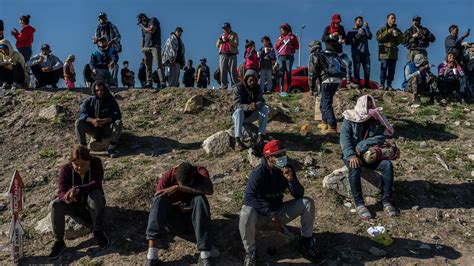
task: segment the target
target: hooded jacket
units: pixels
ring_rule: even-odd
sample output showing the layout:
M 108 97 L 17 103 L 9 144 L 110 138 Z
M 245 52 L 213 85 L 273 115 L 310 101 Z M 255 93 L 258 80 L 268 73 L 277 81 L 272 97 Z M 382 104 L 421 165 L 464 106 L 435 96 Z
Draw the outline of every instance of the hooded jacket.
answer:
M 105 50 L 103 50 L 99 49 L 92 53 L 90 62 L 90 66 L 91 70 L 96 69 L 108 69 L 108 65 L 112 62 L 117 63 L 119 58 L 118 54 L 114 48 L 110 47 Z
M 257 72 L 250 69 L 246 71 L 243 82 L 236 85 L 233 90 L 234 102 L 234 110 L 241 109 L 244 111 L 246 118 L 254 112 L 249 110 L 249 103 L 256 103 L 256 109 L 258 110 L 265 105 L 265 100 L 263 97 L 263 93 L 260 87 L 257 82 L 254 88 L 250 88 L 247 84 L 247 79 L 251 76 L 257 77 Z
M 426 49 L 429 45 L 430 42 L 434 42 L 435 40 L 435 36 L 426 28 L 420 25 L 421 26 L 417 27 L 413 26 L 406 30 L 404 34 L 405 41 L 404 43 L 405 47 L 409 50 L 415 50 Z M 416 38 L 411 36 L 416 33 L 420 35 Z
M 118 104 L 115 99 L 111 94 L 107 86 L 106 85 L 103 98 L 101 99 L 97 96 L 94 89 L 93 90 L 93 96 L 90 96 L 84 100 L 80 107 L 79 120 L 86 122 L 87 118 L 106 118 L 110 117 L 114 122 L 121 119 L 121 112 Z M 96 88 L 94 84 L 93 84 L 92 88 Z
M 246 48 L 244 55 L 245 63 L 245 69 L 252 69 L 258 71 L 260 67 L 260 61 L 258 57 L 258 55 L 255 49 Z
M 185 48 L 184 44 L 181 39 L 180 37 L 179 39 L 173 31 L 169 36 L 164 46 L 162 54 L 162 62 L 165 66 L 171 63 L 177 63 L 181 65 L 181 67 L 184 66 L 185 58 Z M 181 55 L 177 53 L 181 52 Z M 180 50 L 180 45 L 181 47 L 181 51 Z
M 346 40 L 346 35 L 344 27 L 341 24 L 337 27 L 334 26 L 336 20 L 340 20 L 340 15 L 336 14 L 332 16 L 331 25 L 327 26 L 324 31 L 322 37 L 322 41 L 325 42 L 327 52 L 328 51 L 338 53 L 342 53 L 343 51 L 342 44 L 338 42 L 341 35 L 342 39 Z M 334 32 L 338 32 L 339 36 L 334 36 L 333 34 Z
M 13 64 L 15 64 L 19 63 L 22 67 L 24 69 L 25 77 L 25 81 L 28 81 L 28 71 L 26 71 L 26 67 L 25 62 L 23 55 L 16 51 L 14 49 L 11 44 L 7 39 L 2 39 L 4 40 L 0 40 L 0 45 L 6 45 L 9 51 L 9 55 L 5 55 L 2 53 L 0 53 L 0 62 L 9 62 Z
M 288 32 L 288 34 L 284 36 L 282 35 L 279 37 L 275 45 L 275 48 L 280 56 L 293 56 L 295 52 L 299 49 L 299 43 L 297 37 L 293 34 L 290 25 L 287 23 L 285 23 L 280 26 L 280 28 L 286 28 Z
M 16 46 L 17 48 L 28 47 L 32 47 L 32 42 L 33 44 L 34 38 L 35 28 L 29 25 L 23 25 L 21 31 L 13 34 L 17 42 L 16 41 Z
M 216 43 L 216 46 L 219 50 L 219 54 L 223 54 L 236 55 L 239 53 L 238 50 L 239 41 L 238 34 L 235 32 L 231 31 L 228 34 L 224 33 L 223 34 L 219 36 L 219 38 Z M 224 37 L 225 41 L 222 41 L 222 37 Z
M 359 98 L 354 109 L 345 111 L 343 114 L 344 118 L 340 133 L 340 143 L 344 160 L 348 161 L 352 158 L 357 155 L 356 148 L 362 155 L 370 147 L 377 145 L 383 145 L 385 141 L 385 131 L 391 127 L 386 120 L 386 126 L 379 120 L 373 112 L 369 112 L 367 105 L 368 100 L 371 100 L 375 109 L 375 102 L 372 96 L 368 95 L 365 95 Z M 383 115 L 379 114 L 382 117 L 386 119 Z M 393 133 L 393 127 L 391 132 Z
M 399 33 L 396 37 L 391 33 L 387 31 L 391 28 L 387 24 L 378 30 L 376 34 L 376 38 L 379 44 L 379 52 L 378 54 L 379 60 L 388 60 L 386 59 L 394 60 L 398 60 L 398 48 L 397 46 L 403 43 L 405 39 L 403 33 L 398 29 L 396 24 L 391 27 Z

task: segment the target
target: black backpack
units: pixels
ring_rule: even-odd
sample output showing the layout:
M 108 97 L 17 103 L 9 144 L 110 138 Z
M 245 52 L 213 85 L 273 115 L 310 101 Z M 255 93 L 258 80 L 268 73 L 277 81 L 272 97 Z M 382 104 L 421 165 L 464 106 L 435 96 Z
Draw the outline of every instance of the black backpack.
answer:
M 334 53 L 321 52 L 318 56 L 322 56 L 327 64 L 327 67 L 325 71 L 328 77 L 339 78 L 345 77 L 346 76 L 348 71 L 348 67 L 346 64 L 338 54 Z

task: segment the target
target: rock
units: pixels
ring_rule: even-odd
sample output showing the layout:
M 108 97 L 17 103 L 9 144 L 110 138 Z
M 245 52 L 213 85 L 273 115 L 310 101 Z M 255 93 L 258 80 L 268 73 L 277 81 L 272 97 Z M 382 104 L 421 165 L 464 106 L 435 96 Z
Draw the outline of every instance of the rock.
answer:
M 443 219 L 443 212 L 441 210 L 437 210 L 435 216 L 435 220 L 440 221 Z
M 474 177 L 474 170 L 472 171 L 471 172 L 471 177 Z
M 348 177 L 348 168 L 344 166 L 344 167 L 335 170 L 330 174 L 323 178 L 323 187 L 334 190 L 339 194 L 348 198 L 352 198 Z M 374 197 L 381 192 L 380 187 L 380 183 L 381 177 L 380 173 L 370 169 L 363 167 L 361 177 L 362 187 L 362 191 L 364 196 L 370 196 Z
M 43 109 L 38 113 L 38 116 L 41 118 L 51 120 L 59 116 L 60 113 L 62 113 L 62 109 L 60 106 L 56 105 L 51 105 L 50 107 Z
M 460 121 L 455 121 L 454 124 L 455 126 L 459 126 L 460 125 Z
M 100 151 L 105 151 L 108 147 L 110 143 L 111 138 L 104 138 L 100 141 L 98 141 L 92 137 L 91 136 L 88 146 L 91 151 L 102 152 Z
M 352 207 L 352 203 L 348 202 L 344 203 L 344 206 L 348 208 L 351 208 Z
M 311 156 L 307 156 L 304 158 L 304 162 L 303 162 L 306 167 L 313 166 L 314 166 L 315 162 L 315 161 Z
M 427 146 L 427 145 L 426 141 L 422 141 L 419 146 L 422 148 Z
M 184 113 L 196 113 L 200 111 L 204 106 L 204 100 L 205 98 L 201 95 L 194 95 L 186 102 L 184 110 Z
M 252 149 L 248 149 L 248 160 L 250 165 L 255 168 L 255 167 L 259 165 L 261 161 L 261 158 L 258 157 L 253 154 L 253 150 Z
M 379 257 L 383 257 L 387 255 L 386 251 L 383 250 L 375 247 L 371 247 L 369 250 L 370 253 L 375 256 Z
M 441 238 L 435 234 L 432 234 L 431 237 L 433 240 L 437 240 Z
M 230 151 L 231 149 L 231 138 L 229 134 L 225 131 L 219 131 L 206 139 L 203 143 L 202 146 L 204 150 L 205 150 L 207 154 L 220 155 Z
M 431 250 L 431 246 L 427 244 L 421 244 L 419 248 L 422 249 L 427 250 Z
M 472 161 L 474 161 L 474 154 L 470 154 L 469 156 L 468 154 L 468 158 Z
M 92 231 L 84 225 L 75 221 L 71 216 L 66 216 L 65 225 L 65 239 L 75 239 L 89 234 Z M 35 230 L 43 234 L 52 234 L 51 213 L 49 213 L 46 217 L 36 223 Z
M 413 206 L 412 209 L 412 210 L 417 211 L 421 210 L 420 209 L 420 206 L 416 205 L 417 206 Z
M 468 121 L 467 120 L 464 124 L 465 126 L 470 127 L 471 125 L 472 124 Z

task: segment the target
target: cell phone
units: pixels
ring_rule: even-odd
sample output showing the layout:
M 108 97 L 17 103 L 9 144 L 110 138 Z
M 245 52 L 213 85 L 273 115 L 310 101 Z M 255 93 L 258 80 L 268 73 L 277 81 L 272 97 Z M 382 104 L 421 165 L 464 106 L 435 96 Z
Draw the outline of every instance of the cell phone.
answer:
M 470 27 L 467 32 L 467 34 L 470 34 Z

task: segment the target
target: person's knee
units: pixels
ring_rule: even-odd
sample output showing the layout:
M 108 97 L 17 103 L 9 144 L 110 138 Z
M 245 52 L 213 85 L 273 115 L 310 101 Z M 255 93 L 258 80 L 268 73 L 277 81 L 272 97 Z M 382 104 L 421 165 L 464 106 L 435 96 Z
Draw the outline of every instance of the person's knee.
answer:
M 266 116 L 268 115 L 269 111 L 269 107 L 267 105 L 263 105 L 260 109 L 260 111 L 259 109 L 260 113 Z
M 191 203 L 193 207 L 206 207 L 208 206 L 208 202 L 207 198 L 203 195 L 197 195 L 195 196 L 194 196 Z
M 62 201 L 58 198 L 57 198 L 50 203 L 52 213 L 53 212 L 61 212 L 64 208 L 64 206 L 66 203 Z
M 234 120 L 236 120 L 238 118 L 243 118 L 244 116 L 244 111 L 240 108 L 238 108 L 234 111 L 233 116 Z
M 88 204 L 90 208 L 98 210 L 103 209 L 105 206 L 105 198 L 103 194 L 96 189 L 94 190 L 92 190 L 88 195 Z
M 248 225 L 256 222 L 258 216 L 258 212 L 252 207 L 243 205 L 240 215 L 240 223 L 246 226 L 248 226 Z
M 393 172 L 393 165 L 391 161 L 389 160 L 384 160 L 380 162 L 379 167 L 381 170 L 385 172 L 386 171 Z
M 305 196 L 304 197 L 300 199 L 305 207 L 305 209 L 313 212 L 315 208 L 315 204 L 314 200 L 311 197 Z

